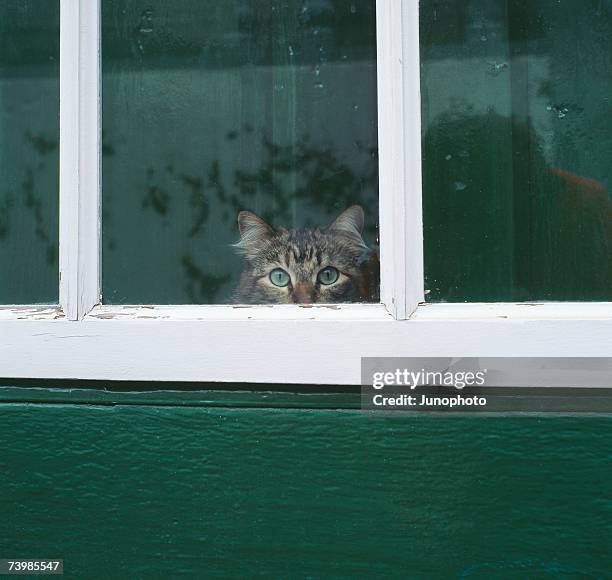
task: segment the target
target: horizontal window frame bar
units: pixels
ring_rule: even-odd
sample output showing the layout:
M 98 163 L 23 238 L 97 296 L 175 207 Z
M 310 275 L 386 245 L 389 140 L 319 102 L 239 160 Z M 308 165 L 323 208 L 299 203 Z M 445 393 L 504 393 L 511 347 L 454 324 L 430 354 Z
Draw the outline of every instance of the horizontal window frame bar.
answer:
M 395 320 L 384 304 L 372 304 L 280 305 L 101 305 L 94 308 L 87 316 L 87 320 L 121 321 L 130 320 L 143 320 L 224 321 L 228 322 L 250 320 L 271 321 L 314 320 L 344 322 L 351 322 L 363 320 L 390 321 Z
M 469 357 L 607 357 L 612 356 L 612 310 L 609 303 L 593 304 L 581 303 L 570 309 L 554 304 L 449 305 L 445 304 L 421 305 L 410 320 L 396 321 L 388 314 L 368 319 L 351 319 L 347 313 L 359 316 L 360 307 L 328 311 L 329 319 L 295 319 L 295 312 L 308 312 L 305 308 L 286 309 L 287 318 L 256 319 L 264 310 L 281 312 L 278 308 L 255 307 L 234 309 L 242 318 L 229 321 L 221 317 L 206 320 L 130 317 L 119 320 L 89 316 L 77 323 L 57 316 L 59 310 L 26 314 L 14 308 L 0 310 L 0 331 L 5 338 L 0 346 L 1 374 L 6 377 L 27 378 L 218 382 L 353 385 L 360 382 L 360 358 L 367 356 L 429 357 L 434 356 Z M 210 313 L 213 308 L 203 307 L 202 312 Z
M 361 304 L 267 305 L 97 305 L 85 316 L 83 320 L 112 322 L 140 320 L 173 321 L 270 321 L 329 321 L 350 323 L 367 321 L 384 322 L 398 322 L 384 304 Z M 542 321 L 554 320 L 560 322 L 567 321 L 612 320 L 612 302 L 552 302 L 484 303 L 421 303 L 407 321 L 472 321 L 500 319 Z M 0 322 L 14 320 L 61 320 L 67 318 L 62 308 L 57 305 L 2 305 L 0 309 Z

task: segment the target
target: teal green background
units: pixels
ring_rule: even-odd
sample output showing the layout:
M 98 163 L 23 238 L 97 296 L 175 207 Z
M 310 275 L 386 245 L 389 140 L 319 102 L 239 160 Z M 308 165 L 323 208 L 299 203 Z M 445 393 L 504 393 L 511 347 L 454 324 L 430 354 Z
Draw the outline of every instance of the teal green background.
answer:
M 0 5 L 0 304 L 57 303 L 59 283 L 58 250 L 59 171 L 58 166 L 59 112 L 59 2 L 55 0 L 1 0 Z
M 612 418 L 603 415 L 529 415 L 497 416 L 363 413 L 354 407 L 354 397 L 346 393 L 307 392 L 189 391 L 116 392 L 103 390 L 0 388 L 0 553 L 2 557 L 63 558 L 67 578 L 269 577 L 278 578 L 609 578 L 612 567 L 610 548 L 612 517 Z
M 612 300 L 612 294 L 612 98 L 612 4 L 596 0 L 537 0 L 421 0 L 421 18 L 424 250 L 427 299 L 433 301 Z
M 356 202 L 365 208 L 367 242 L 376 241 L 378 220 L 375 0 L 226 0 L 222 2 L 211 0 L 102 0 L 103 179 L 102 266 L 102 298 L 104 303 L 231 303 L 242 263 L 232 245 L 239 240 L 237 217 L 239 210 L 252 210 L 276 226 L 328 225 L 345 209 Z

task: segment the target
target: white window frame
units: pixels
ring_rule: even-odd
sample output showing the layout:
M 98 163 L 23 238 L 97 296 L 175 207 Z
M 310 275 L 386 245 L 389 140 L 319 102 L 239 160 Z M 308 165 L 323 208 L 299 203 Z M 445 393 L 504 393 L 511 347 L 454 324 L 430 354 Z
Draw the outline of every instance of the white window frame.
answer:
M 421 167 L 419 25 L 418 0 L 377 0 L 377 21 L 381 285 L 381 304 L 314 306 L 113 306 L 100 304 L 100 0 L 61 0 L 60 59 L 60 306 L 8 306 L 0 308 L 0 377 L 308 384 L 360 384 L 360 356 L 444 356 L 465 357 L 533 356 L 579 357 L 612 356 L 612 303 L 482 303 L 424 304 Z

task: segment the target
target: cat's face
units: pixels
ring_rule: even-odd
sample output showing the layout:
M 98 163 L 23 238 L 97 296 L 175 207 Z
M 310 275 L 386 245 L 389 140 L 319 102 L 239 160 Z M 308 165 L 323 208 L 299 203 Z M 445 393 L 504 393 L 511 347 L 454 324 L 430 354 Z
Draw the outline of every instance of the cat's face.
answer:
M 241 240 L 237 246 L 244 255 L 244 266 L 236 298 L 238 302 L 252 304 L 281 303 L 298 304 L 350 302 L 357 300 L 362 281 L 362 261 L 369 251 L 361 236 L 363 225 L 363 210 L 358 205 L 346 209 L 328 228 L 274 229 L 252 212 L 240 212 L 238 218 Z

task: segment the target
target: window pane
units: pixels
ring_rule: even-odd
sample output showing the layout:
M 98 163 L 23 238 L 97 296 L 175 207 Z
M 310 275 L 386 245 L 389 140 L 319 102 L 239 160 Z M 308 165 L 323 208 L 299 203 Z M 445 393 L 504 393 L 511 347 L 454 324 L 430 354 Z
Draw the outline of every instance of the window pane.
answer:
M 421 54 L 422 60 L 425 271 L 429 301 L 612 300 L 612 58 L 612 3 L 580 0 L 525 2 L 521 0 L 422 0 L 421 5 Z
M 182 0 L 170 3 L 159 0 L 102 0 L 103 67 L 103 299 L 105 303 L 197 303 L 376 300 L 378 268 L 374 251 L 354 256 L 358 236 L 349 231 L 359 220 L 359 210 L 349 210 L 336 237 L 326 235 L 323 255 L 341 251 L 350 237 L 351 266 L 360 268 L 359 286 L 343 286 L 343 264 L 317 262 L 317 252 L 308 253 L 306 240 L 275 240 L 288 251 L 296 248 L 295 263 L 277 273 L 279 255 L 267 261 L 263 238 L 273 234 L 251 214 L 243 214 L 242 254 L 259 263 L 239 281 L 241 271 L 248 269 L 234 244 L 239 240 L 238 213 L 246 209 L 276 227 L 326 226 L 353 204 L 361 205 L 365 213 L 364 241 L 375 247 L 378 221 L 375 0 Z M 301 277 L 315 277 L 310 286 Z
M 43 0 L 1 0 L 0 9 L 0 304 L 58 303 L 58 211 L 59 55 L 59 6 L 57 1 Z

